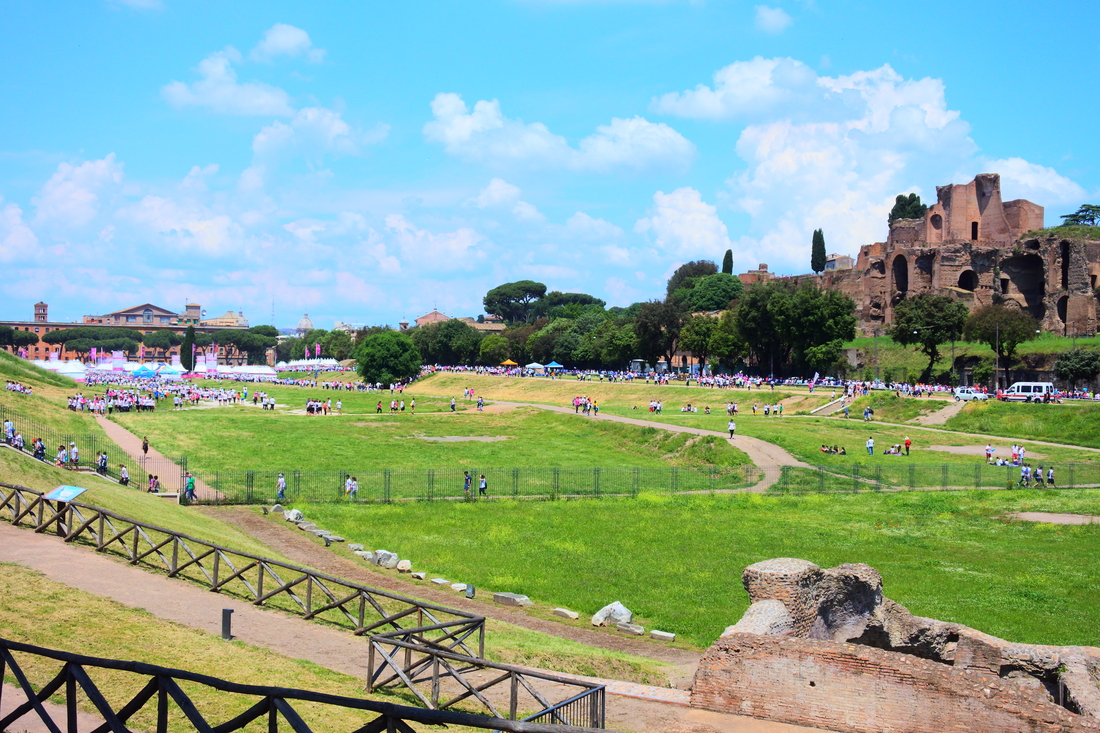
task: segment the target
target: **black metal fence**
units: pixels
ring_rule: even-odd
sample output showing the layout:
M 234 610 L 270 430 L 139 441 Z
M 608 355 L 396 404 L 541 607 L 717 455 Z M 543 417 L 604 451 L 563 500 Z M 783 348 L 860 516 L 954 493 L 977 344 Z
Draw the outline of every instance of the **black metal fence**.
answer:
M 523 733 L 594 733 L 598 729 L 510 720 L 444 710 L 425 709 L 296 689 L 240 684 L 205 675 L 133 661 L 121 661 L 76 654 L 0 639 L 0 679 L 9 674 L 25 700 L 0 719 L 0 730 L 20 730 L 37 722 L 50 732 L 76 731 L 78 706 L 85 699 L 103 723 L 95 731 L 122 733 L 129 730 L 128 722 L 147 707 L 155 709 L 155 733 L 168 733 L 170 728 L 227 733 L 244 729 L 257 720 L 265 723 L 269 733 L 277 733 L 282 728 L 298 733 L 313 733 L 309 720 L 317 717 L 318 708 L 338 708 L 357 712 L 355 733 L 381 733 L 385 731 L 416 732 L 411 723 L 423 731 L 430 727 L 465 726 L 477 729 Z M 134 694 L 124 705 L 112 704 L 92 678 L 104 671 L 132 676 Z M 50 680 L 35 685 L 20 662 L 51 660 L 61 668 Z M 228 704 L 223 706 L 198 705 L 192 696 L 209 690 Z M 241 696 L 247 707 L 239 713 Z M 182 716 L 184 725 L 171 725 Z
M 1010 489 L 1023 488 L 1021 466 L 993 466 L 984 462 L 929 464 L 909 463 L 901 456 L 894 465 L 856 463 L 807 468 L 786 466 L 776 469 L 777 473 L 768 489 L 769 493 L 808 493 L 925 490 Z M 1034 463 L 1032 476 L 1026 485 L 1032 488 L 1050 489 L 1100 488 L 1100 463 L 1071 463 L 1045 464 L 1042 481 L 1037 480 L 1038 462 Z M 1049 469 L 1055 467 L 1053 482 L 1049 478 Z
M 187 468 L 187 458 L 132 458 L 113 441 L 104 434 L 90 433 L 76 433 L 57 430 L 30 417 L 0 405 L 0 422 L 11 420 L 24 439 L 24 453 L 32 455 L 32 441 L 36 438 L 42 439 L 46 449 L 43 461 L 54 465 L 59 445 L 67 447 L 74 443 L 79 450 L 80 464 L 85 469 L 94 470 L 97 456 L 102 452 L 107 452 L 108 464 L 102 475 L 118 481 L 120 465 L 126 465 L 133 487 L 147 488 L 149 476 L 157 476 L 162 490 L 181 491 L 186 483 L 183 475 Z

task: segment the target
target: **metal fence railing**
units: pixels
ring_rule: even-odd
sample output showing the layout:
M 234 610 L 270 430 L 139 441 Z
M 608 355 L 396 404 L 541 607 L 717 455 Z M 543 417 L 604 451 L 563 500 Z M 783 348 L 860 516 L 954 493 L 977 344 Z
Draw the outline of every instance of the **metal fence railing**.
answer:
M 182 491 L 185 480 L 183 475 L 187 467 L 187 458 L 149 458 L 133 459 L 105 434 L 71 432 L 59 430 L 0 404 L 0 422 L 11 420 L 17 430 L 22 434 L 25 445 L 23 451 L 32 454 L 32 441 L 36 438 L 41 438 L 46 447 L 44 462 L 54 465 L 59 446 L 69 446 L 74 443 L 79 450 L 80 464 L 84 469 L 94 469 L 97 456 L 102 452 L 107 452 L 108 464 L 102 475 L 118 481 L 120 465 L 126 465 L 133 487 L 147 488 L 149 476 L 157 476 L 162 490 L 169 491 Z
M 156 712 L 156 733 L 168 733 L 170 719 L 182 718 L 186 729 L 227 733 L 264 726 L 271 733 L 287 730 L 297 733 L 311 733 L 317 726 L 309 724 L 319 709 L 338 708 L 352 712 L 356 733 L 395 731 L 406 733 L 451 726 L 462 726 L 475 729 L 521 733 L 596 733 L 597 728 L 511 720 L 447 710 L 426 709 L 297 689 L 241 684 L 210 676 L 133 661 L 123 661 L 76 654 L 0 639 L 0 677 L 10 672 L 14 682 L 11 692 L 20 692 L 24 702 L 16 701 L 0 719 L 0 730 L 21 730 L 37 726 L 50 731 L 76 731 L 78 705 L 86 700 L 96 718 L 105 721 L 95 731 L 129 731 L 130 720 L 147 708 Z M 101 677 L 104 670 L 110 670 L 126 692 L 111 702 L 92 678 Z M 193 697 L 204 693 L 224 701 L 231 712 L 219 706 L 198 705 Z M 45 678 L 31 671 L 36 665 L 47 669 Z M 553 718 L 558 708 L 539 715 Z
M 930 464 L 910 463 L 900 456 L 896 465 L 859 463 L 812 467 L 781 467 L 777 478 L 768 488 L 769 493 L 835 493 L 917 490 L 1012 489 L 1022 487 L 1020 466 L 995 466 L 983 462 Z M 1051 489 L 1100 488 L 1100 463 L 1060 463 L 1045 465 L 1042 483 L 1033 479 L 1027 484 L 1032 488 Z M 1048 479 L 1047 470 L 1053 464 L 1056 470 L 1053 484 Z

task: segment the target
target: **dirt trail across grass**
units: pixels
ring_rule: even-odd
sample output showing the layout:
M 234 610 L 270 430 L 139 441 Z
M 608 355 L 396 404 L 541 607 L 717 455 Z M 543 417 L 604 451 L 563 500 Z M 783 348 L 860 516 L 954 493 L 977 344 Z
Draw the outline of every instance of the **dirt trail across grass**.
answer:
M 170 467 L 175 474 L 165 480 L 179 483 L 182 479 L 182 469 L 169 458 L 162 454 L 150 445 L 147 457 L 142 450 L 142 439 L 116 423 L 96 414 L 95 419 L 111 440 L 134 460 L 134 470 L 130 471 L 132 484 L 142 488 L 144 477 L 142 469 L 148 463 L 156 466 L 157 470 L 163 472 L 165 467 Z M 196 481 L 196 494 L 199 499 L 213 500 L 218 497 L 215 489 L 200 481 Z M 166 486 L 177 488 L 169 482 Z
M 914 418 L 913 422 L 920 425 L 943 425 L 951 418 L 960 413 L 967 403 L 963 401 L 959 400 L 931 413 Z
M 258 607 L 245 601 L 210 592 L 198 586 L 135 567 L 95 552 L 92 548 L 64 543 L 55 537 L 0 523 L 0 562 L 11 562 L 39 571 L 52 580 L 186 626 L 215 634 L 220 633 L 221 611 L 225 608 L 233 609 L 233 638 L 293 658 L 308 660 L 333 670 L 366 679 L 367 671 L 366 643 L 344 631 Z M 608 689 L 614 696 L 608 705 L 608 728 L 646 733 L 681 731 L 685 733 L 792 733 L 809 729 L 708 712 L 637 697 L 624 697 L 645 686 L 628 685 L 616 694 L 613 680 Z M 343 564 L 342 559 L 330 552 L 325 562 L 313 564 L 329 571 Z M 686 655 L 692 653 L 663 647 L 659 653 Z M 451 595 L 449 605 L 461 605 Z M 619 641 L 639 643 L 624 637 Z
M 733 446 L 745 452 L 754 465 L 760 467 L 793 466 L 807 468 L 812 466 L 797 459 L 781 447 L 763 440 L 743 435 L 737 435 L 732 439 L 724 432 L 615 415 L 604 413 L 597 417 L 589 417 L 577 414 L 572 408 L 536 403 L 496 401 L 497 405 L 528 406 L 577 417 L 578 419 L 611 421 L 643 427 L 651 427 L 663 430 L 705 436 L 722 436 Z M 779 479 L 778 472 L 766 472 L 764 478 L 754 486 L 739 491 L 763 493 Z

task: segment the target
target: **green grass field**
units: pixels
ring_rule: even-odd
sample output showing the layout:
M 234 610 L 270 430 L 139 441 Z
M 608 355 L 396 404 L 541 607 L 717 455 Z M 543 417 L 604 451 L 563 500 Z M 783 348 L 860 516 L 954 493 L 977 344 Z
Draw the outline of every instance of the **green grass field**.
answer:
M 921 615 L 963 623 L 1011 640 L 1038 644 L 1100 644 L 1100 581 L 1100 526 L 1054 526 L 1004 521 L 1003 513 L 1022 509 L 1100 513 L 1100 492 L 1080 490 L 1056 492 L 970 492 L 784 497 L 737 495 L 695 497 L 644 495 L 634 500 L 415 504 L 362 507 L 311 505 L 305 510 L 310 519 L 355 541 L 392 550 L 434 575 L 477 585 L 479 589 L 525 593 L 540 604 L 562 605 L 588 615 L 616 599 L 630 607 L 645 626 L 671 631 L 700 646 L 708 645 L 748 607 L 739 577 L 744 566 L 771 557 L 800 557 L 827 567 L 846 562 L 868 563 L 883 573 L 886 595 Z

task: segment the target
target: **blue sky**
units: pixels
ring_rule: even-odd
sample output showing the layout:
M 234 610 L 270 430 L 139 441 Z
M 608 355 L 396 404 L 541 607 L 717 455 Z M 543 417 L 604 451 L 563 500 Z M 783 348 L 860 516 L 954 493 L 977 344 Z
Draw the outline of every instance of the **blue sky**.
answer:
M 390 325 L 437 307 L 451 315 L 476 315 L 486 289 L 526 277 L 560 290 L 589 292 L 617 306 L 662 295 L 665 278 L 681 262 L 734 252 L 736 273 L 766 262 L 780 274 L 807 271 L 811 232 L 823 227 L 829 252 L 855 254 L 860 245 L 886 238 L 885 217 L 897 193 L 915 191 L 934 200 L 936 185 L 968 181 L 977 172 L 1001 173 L 1004 198 L 1027 198 L 1045 206 L 1048 225 L 1083 203 L 1100 203 L 1100 154 L 1097 147 L 1100 6 L 1094 2 L 897 4 L 858 0 L 774 0 L 767 3 L 600 0 L 504 0 L 500 2 L 318 3 L 126 0 L 44 3 L 7 1 L 0 40 L 0 319 L 30 318 L 32 303 L 46 299 L 54 319 L 71 320 L 148 301 L 175 309 L 194 299 L 212 314 L 242 308 L 253 324 L 266 323 L 293 325 L 305 310 L 321 328 L 335 321 Z

